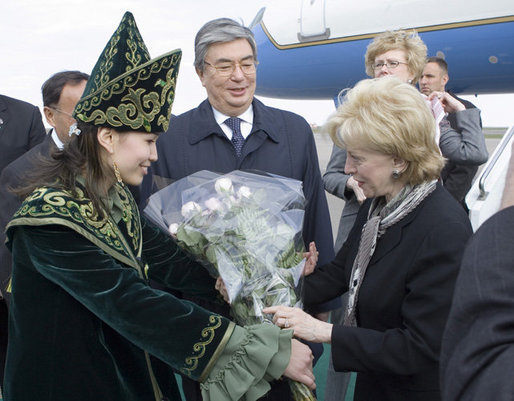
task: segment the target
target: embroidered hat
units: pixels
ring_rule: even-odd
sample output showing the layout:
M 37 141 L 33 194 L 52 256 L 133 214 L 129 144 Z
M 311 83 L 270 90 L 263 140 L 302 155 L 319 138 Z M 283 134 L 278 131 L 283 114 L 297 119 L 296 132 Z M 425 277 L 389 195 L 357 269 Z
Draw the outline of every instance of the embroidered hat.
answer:
M 76 119 L 99 127 L 110 127 L 123 131 L 139 131 L 157 133 L 166 131 L 168 127 L 175 93 L 176 82 L 182 51 L 178 49 L 151 60 L 150 56 L 137 27 L 133 15 L 126 11 L 119 26 L 110 39 L 94 67 L 83 94 L 72 114 Z

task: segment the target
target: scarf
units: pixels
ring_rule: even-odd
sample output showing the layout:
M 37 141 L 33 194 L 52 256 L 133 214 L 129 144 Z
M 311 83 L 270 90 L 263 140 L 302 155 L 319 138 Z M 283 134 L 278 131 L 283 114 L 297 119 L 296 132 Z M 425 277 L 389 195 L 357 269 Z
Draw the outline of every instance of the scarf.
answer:
M 362 232 L 357 255 L 353 263 L 350 281 L 349 290 L 348 303 L 345 312 L 343 325 L 348 326 L 357 326 L 356 319 L 356 306 L 358 299 L 359 290 L 365 276 L 366 270 L 375 250 L 377 241 L 385 232 L 385 230 L 400 221 L 418 206 L 429 194 L 435 190 L 437 181 L 435 180 L 430 182 L 426 182 L 415 186 L 406 185 L 390 202 L 386 203 L 385 197 L 373 198 L 368 214 L 368 220 L 364 226 Z

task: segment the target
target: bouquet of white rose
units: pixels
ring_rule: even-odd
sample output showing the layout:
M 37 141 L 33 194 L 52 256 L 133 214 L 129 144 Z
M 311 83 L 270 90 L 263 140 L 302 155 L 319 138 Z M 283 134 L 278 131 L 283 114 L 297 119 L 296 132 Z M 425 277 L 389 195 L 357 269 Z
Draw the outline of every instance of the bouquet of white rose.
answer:
M 300 278 L 305 264 L 302 234 L 305 200 L 300 181 L 269 174 L 261 174 L 237 171 L 222 175 L 207 171 L 201 171 L 175 182 L 151 196 L 144 212 L 149 219 L 172 235 L 180 246 L 206 267 L 214 277 L 221 277 L 226 287 L 234 319 L 241 325 L 249 325 L 271 320 L 272 316 L 262 314 L 262 308 L 275 305 L 300 306 L 298 294 Z M 296 382 L 290 382 L 295 401 L 316 400 L 307 386 Z

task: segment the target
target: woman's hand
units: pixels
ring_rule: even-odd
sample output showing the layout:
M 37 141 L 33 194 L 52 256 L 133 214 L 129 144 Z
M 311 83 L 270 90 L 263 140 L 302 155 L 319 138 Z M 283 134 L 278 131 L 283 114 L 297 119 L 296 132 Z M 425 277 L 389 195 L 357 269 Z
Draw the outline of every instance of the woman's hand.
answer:
M 289 363 L 284 372 L 284 376 L 296 381 L 306 384 L 309 388 L 313 390 L 316 388 L 315 379 L 312 369 L 313 356 L 310 348 L 306 345 L 292 338 L 291 347 L 291 355 Z
M 316 319 L 298 308 L 294 308 L 283 306 L 274 306 L 263 309 L 263 312 L 267 314 L 274 314 L 273 323 L 282 328 L 293 329 L 296 337 L 309 341 L 319 343 L 330 343 L 333 325 Z
M 427 97 L 430 101 L 437 97 L 441 103 L 445 112 L 448 113 L 453 113 L 465 110 L 465 106 L 459 101 L 446 92 L 434 91 Z
M 309 244 L 309 251 L 304 253 L 303 257 L 304 256 L 306 260 L 304 268 L 302 274 L 302 276 L 306 276 L 311 275 L 314 270 L 317 264 L 318 260 L 319 252 L 318 252 L 314 241 Z
M 218 277 L 216 281 L 215 288 L 222 296 L 225 301 L 226 302 L 230 304 L 229 296 L 224 283 L 221 277 Z
M 358 182 L 352 177 L 354 176 L 350 176 L 348 180 L 347 179 L 346 187 L 352 190 L 354 193 L 358 202 L 361 204 L 366 200 L 366 196 L 364 195 L 363 191 L 360 186 L 359 188 Z

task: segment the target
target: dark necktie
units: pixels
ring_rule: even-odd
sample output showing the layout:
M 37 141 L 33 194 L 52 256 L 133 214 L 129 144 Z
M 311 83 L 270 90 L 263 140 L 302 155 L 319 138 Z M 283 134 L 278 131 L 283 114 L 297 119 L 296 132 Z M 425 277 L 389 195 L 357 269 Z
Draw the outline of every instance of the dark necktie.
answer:
M 225 120 L 225 124 L 232 130 L 232 140 L 231 140 L 238 158 L 241 156 L 242 148 L 245 140 L 242 135 L 240 126 L 241 124 L 241 119 L 235 117 L 231 117 Z

